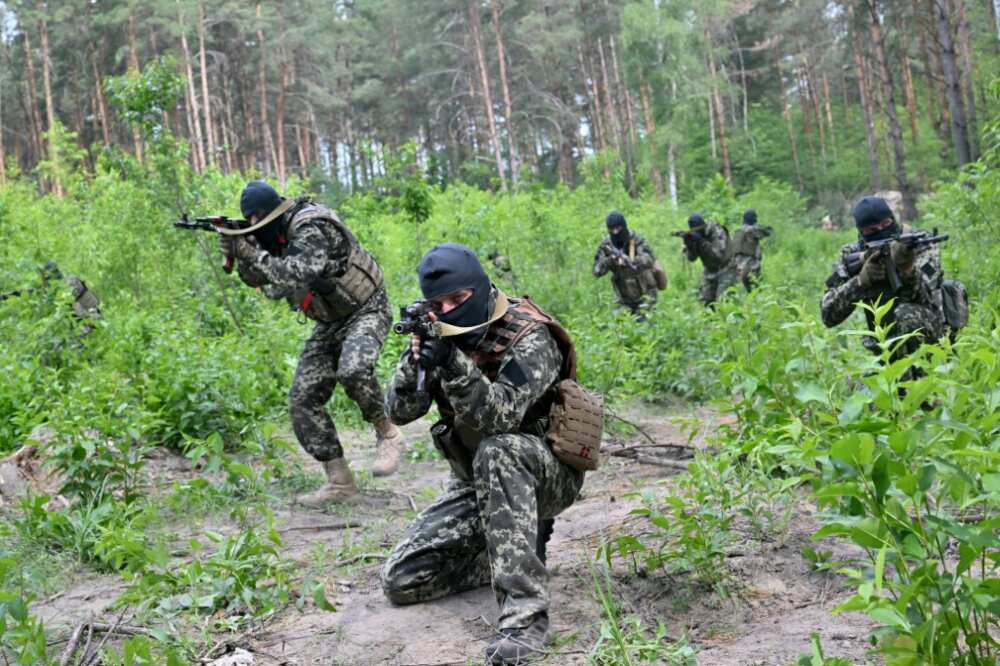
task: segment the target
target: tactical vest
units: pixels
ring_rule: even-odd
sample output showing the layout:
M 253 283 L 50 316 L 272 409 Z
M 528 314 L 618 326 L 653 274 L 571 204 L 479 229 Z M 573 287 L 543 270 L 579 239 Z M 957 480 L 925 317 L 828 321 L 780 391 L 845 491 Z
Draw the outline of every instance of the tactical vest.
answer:
M 619 299 L 622 303 L 634 303 L 639 301 L 644 294 L 660 289 L 666 289 L 666 275 L 657 260 L 653 267 L 634 272 L 630 270 L 617 270 L 612 273 L 612 282 Z M 629 239 L 627 257 L 634 262 L 636 255 L 636 242 L 634 237 Z
M 735 256 L 744 256 L 756 258 L 759 247 L 759 242 L 752 233 L 748 233 L 746 229 L 741 227 L 735 231 L 732 237 L 732 254 Z
M 522 299 L 510 299 L 511 304 L 504 316 L 490 325 L 482 340 L 470 357 L 483 374 L 492 381 L 496 380 L 503 358 L 507 351 L 528 333 L 540 325 L 547 326 L 562 355 L 559 381 L 527 410 L 517 431 L 545 438 L 558 459 L 579 470 L 597 469 L 600 439 L 603 428 L 603 400 L 576 384 L 576 351 L 571 338 L 563 327 L 526 296 Z M 472 459 L 483 435 L 455 423 L 455 414 L 439 385 L 435 384 L 431 391 L 442 418 L 431 430 L 436 445 L 461 480 L 471 481 Z
M 334 235 L 340 233 L 347 241 L 349 245 L 347 267 L 343 274 L 338 276 L 322 276 L 314 282 L 295 291 L 288 299 L 293 308 L 302 312 L 311 319 L 322 322 L 336 321 L 350 315 L 366 303 L 383 284 L 383 273 L 374 259 L 363 247 L 346 225 L 328 208 L 304 200 L 295 210 L 287 229 L 286 243 L 291 243 L 297 231 L 305 224 L 316 221 L 326 222 L 319 227 L 332 246 L 338 241 Z

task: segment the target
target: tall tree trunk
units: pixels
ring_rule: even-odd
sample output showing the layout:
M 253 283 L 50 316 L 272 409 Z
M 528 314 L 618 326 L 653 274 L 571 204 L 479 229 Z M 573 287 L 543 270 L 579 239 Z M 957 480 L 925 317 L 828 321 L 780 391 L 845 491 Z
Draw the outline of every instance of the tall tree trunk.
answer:
M 472 38 L 480 82 L 482 88 L 484 109 L 486 114 L 490 143 L 494 156 L 502 190 L 506 190 L 507 186 L 502 154 L 495 120 L 492 97 L 485 57 L 485 53 L 481 35 L 481 26 L 478 1 L 474 0 L 468 0 L 466 6 L 469 30 Z
M 611 130 L 616 150 L 621 157 L 622 148 L 621 125 L 611 94 L 610 80 L 602 38 L 598 38 L 598 50 L 604 94 L 604 100 L 606 113 L 611 125 Z
M 3 101 L 3 93 L 2 86 L 0 86 L 0 186 L 5 185 L 6 183 L 6 152 L 4 136 Z M 6 44 L 2 47 L 6 50 Z
M 597 98 L 596 83 L 591 72 L 587 67 L 583 57 L 583 50 L 578 42 L 577 53 L 580 70 L 591 111 L 591 122 L 589 128 L 591 147 L 596 151 L 604 150 L 605 145 L 603 126 L 599 102 Z
M 284 187 L 286 183 L 287 170 L 285 135 L 285 104 L 290 75 L 287 54 L 281 54 L 282 61 L 280 67 L 280 86 L 276 102 L 275 115 L 276 152 L 277 156 L 277 174 L 280 185 Z
M 513 189 L 517 191 L 519 184 L 519 157 L 513 119 L 513 110 L 506 61 L 506 53 L 500 25 L 498 5 L 497 0 L 491 0 L 492 21 L 497 43 L 497 52 L 502 92 L 504 100 L 507 137 L 511 179 Z
M 28 76 L 26 88 L 27 96 L 27 108 L 30 121 L 31 150 L 36 161 L 42 158 L 44 151 L 41 135 L 42 125 L 38 107 L 38 100 L 36 84 L 36 74 L 34 64 L 34 57 L 31 46 L 29 33 L 26 28 L 22 32 L 22 43 Z
M 825 70 L 822 74 L 823 93 L 825 110 L 827 119 L 830 137 L 830 141 L 835 161 L 837 158 L 837 142 L 831 106 L 831 94 L 827 76 Z
M 675 154 L 675 147 L 673 138 L 671 137 L 668 142 L 667 158 L 668 160 L 668 179 L 670 200 L 676 210 L 678 203 L 677 178 Z M 676 105 L 677 91 L 677 83 L 675 78 L 671 78 L 671 100 L 672 106 Z
M 971 160 L 975 160 L 979 158 L 978 135 L 978 122 L 976 113 L 973 63 L 971 41 L 971 33 L 964 0 L 952 0 L 954 7 L 957 26 L 958 44 L 958 53 L 961 66 L 961 79 L 965 98 L 967 118 L 968 136 Z
M 632 146 L 638 143 L 637 129 L 634 114 L 634 103 L 624 77 L 617 54 L 617 48 L 613 34 L 609 39 L 616 88 L 621 92 L 617 100 L 620 104 L 623 100 L 628 129 L 628 135 Z
M 40 38 L 41 54 L 47 123 L 47 127 L 49 135 L 48 142 L 48 157 L 54 162 L 58 160 L 58 149 L 53 142 L 56 124 L 55 109 L 51 83 L 51 66 L 49 52 L 48 30 L 44 0 L 38 0 L 37 6 L 39 13 L 38 27 Z M 57 175 L 52 182 L 54 194 L 61 199 L 64 194 L 62 183 Z
M 191 132 L 190 136 L 195 148 L 193 154 L 196 171 L 203 172 L 207 165 L 204 147 L 199 110 L 189 47 L 186 35 L 185 20 L 179 0 L 177 4 L 178 16 L 178 23 L 181 28 L 180 32 L 182 51 L 187 83 L 187 91 L 188 123 Z
M 98 119 L 104 146 L 109 147 L 111 143 L 108 118 L 108 110 L 103 88 L 103 80 L 97 62 L 97 54 L 95 49 L 91 44 L 90 49 L 90 58 L 95 89 L 94 93 L 95 101 L 95 109 Z
M 128 52 L 128 67 L 129 71 L 137 75 L 140 71 L 136 33 L 135 8 L 130 6 L 128 17 L 127 26 Z M 143 148 L 142 139 L 138 127 L 131 127 L 135 154 L 138 161 L 143 163 Z
M 274 140 L 268 118 L 267 90 L 266 81 L 266 65 L 265 56 L 270 47 L 265 42 L 262 27 L 263 23 L 261 3 L 259 1 L 256 6 L 256 15 L 258 28 L 256 34 L 259 53 L 258 72 L 259 102 L 259 115 L 264 138 L 263 155 L 264 171 L 269 172 L 276 167 L 278 160 Z
M 230 173 L 239 168 L 236 141 L 235 136 L 236 130 L 234 122 L 232 106 L 232 98 L 230 88 L 230 77 L 225 69 L 220 77 L 221 81 L 223 112 L 222 118 L 223 144 L 225 151 L 227 173 Z
M 217 163 L 215 132 L 211 112 L 211 99 L 209 94 L 207 62 L 205 43 L 205 17 L 203 3 L 198 2 L 198 30 L 199 52 L 200 76 L 202 92 L 202 108 L 204 116 L 204 124 L 207 149 L 208 164 L 214 167 Z
M 896 183 L 902 195 L 904 217 L 908 220 L 914 220 L 918 216 L 913 191 L 906 172 L 904 147 L 901 128 L 896 109 L 894 87 L 888 65 L 883 36 L 876 0 L 867 0 L 870 32 L 885 99 L 885 110 L 889 127 L 889 132 L 893 147 Z
M 938 35 L 938 24 L 936 4 L 935 0 L 924 0 L 924 7 L 920 8 L 914 0 L 914 11 L 922 13 L 926 19 L 923 23 L 925 30 L 921 31 L 921 36 L 925 43 L 927 55 L 927 68 L 928 89 L 931 102 L 930 107 L 939 110 L 933 116 L 935 130 L 943 142 L 947 141 L 952 121 L 947 97 L 943 58 Z
M 911 133 L 911 140 L 915 148 L 919 140 L 918 119 L 918 114 L 912 76 L 912 70 L 910 64 L 910 60 L 906 53 L 904 48 L 901 58 L 903 66 L 903 79 L 906 104 Z
M 951 119 L 951 132 L 958 165 L 962 166 L 972 161 L 965 109 L 958 72 L 955 61 L 955 50 L 951 35 L 951 28 L 948 12 L 947 0 L 934 0 L 935 14 L 938 27 L 938 38 L 941 48 L 941 58 L 946 87 L 946 92 Z
M 818 131 L 821 157 L 825 165 L 826 159 L 826 142 L 825 131 L 820 106 L 819 95 L 813 77 L 811 64 L 807 52 L 804 56 L 803 76 L 804 74 L 809 99 L 811 102 L 811 109 Z
M 728 182 L 732 182 L 732 171 L 726 136 L 725 119 L 721 96 L 717 80 L 717 73 L 714 56 L 714 47 L 709 30 L 705 29 L 705 35 L 708 57 L 711 86 L 712 105 L 715 119 L 715 128 L 718 133 L 719 148 L 722 156 L 724 177 Z
M 854 62 L 857 70 L 859 93 L 861 104 L 867 151 L 870 165 L 872 190 L 877 191 L 882 189 L 882 185 L 878 157 L 878 147 L 874 124 L 873 106 L 867 83 L 868 75 L 867 75 L 865 59 L 861 51 L 859 34 L 855 33 L 852 40 Z
M 640 84 L 639 89 L 646 134 L 646 141 L 651 146 L 655 146 L 654 134 L 656 129 L 652 109 L 650 88 L 646 81 L 641 69 L 639 72 Z M 662 174 L 654 156 L 651 160 L 651 171 L 650 176 L 655 188 L 657 199 L 662 200 L 664 193 L 664 187 Z

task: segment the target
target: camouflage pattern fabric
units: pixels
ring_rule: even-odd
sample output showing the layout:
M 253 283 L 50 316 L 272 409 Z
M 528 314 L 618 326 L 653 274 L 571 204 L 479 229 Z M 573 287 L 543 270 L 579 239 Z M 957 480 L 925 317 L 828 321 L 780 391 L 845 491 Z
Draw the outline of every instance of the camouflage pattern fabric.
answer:
M 383 396 L 376 374 L 376 365 L 391 322 L 390 304 L 384 289 L 379 289 L 363 308 L 347 319 L 339 322 L 319 322 L 304 345 L 289 394 L 289 411 L 293 429 L 299 442 L 308 453 L 321 462 L 343 457 L 343 450 L 334 424 L 325 406 L 332 396 L 337 383 L 341 384 L 349 398 L 356 402 L 365 420 L 371 424 L 385 416 Z
M 734 233 L 732 244 L 734 249 L 733 262 L 737 274 L 747 291 L 751 290 L 755 281 L 760 276 L 762 252 L 760 246 L 760 242 L 763 238 L 771 236 L 773 231 L 770 226 L 752 225 L 745 224 Z
M 904 284 L 896 294 L 891 294 L 887 283 L 862 289 L 858 275 L 851 276 L 847 270 L 846 257 L 863 249 L 860 241 L 843 246 L 840 259 L 833 265 L 833 271 L 826 281 L 827 290 L 821 300 L 821 313 L 824 324 L 829 327 L 836 326 L 849 317 L 858 302 L 872 304 L 879 300 L 885 302 L 894 297 L 896 302 L 883 323 L 894 323 L 891 336 L 920 331 L 919 335 L 906 343 L 897 355 L 913 353 L 923 340 L 935 341 L 945 334 L 945 327 L 941 288 L 943 274 L 940 263 L 939 246 L 933 245 L 917 249 L 912 273 L 908 275 L 900 274 Z M 869 335 L 862 338 L 863 346 L 875 353 L 881 353 L 877 340 Z M 874 317 L 866 310 L 865 315 L 869 330 L 874 329 Z
M 693 262 L 700 259 L 703 265 L 703 273 L 699 289 L 699 300 L 707 306 L 719 299 L 731 285 L 736 283 L 739 279 L 735 264 L 730 260 L 728 234 L 722 226 L 713 221 L 706 221 L 705 229 L 701 234 L 702 238 L 696 246 L 685 245 L 684 252 L 688 261 Z
M 304 346 L 289 395 L 289 410 L 293 428 L 300 443 L 313 457 L 322 462 L 342 457 L 343 451 L 333 422 L 325 407 L 339 381 L 348 396 L 357 403 L 366 421 L 373 422 L 384 416 L 384 407 L 375 369 L 392 317 L 388 296 L 384 288 L 380 288 L 356 311 L 343 319 L 331 322 L 318 322 Z M 318 220 L 301 224 L 292 239 L 275 254 L 261 250 L 249 260 L 238 259 L 237 266 L 240 277 L 248 286 L 261 287 L 266 296 L 273 299 L 286 298 L 293 310 L 299 307 L 291 296 L 324 275 L 340 275 L 346 270 L 351 247 L 347 238 L 332 225 Z M 286 213 L 280 222 L 286 230 L 296 215 L 313 205 L 305 202 Z
M 79 277 L 72 275 L 66 278 L 66 283 L 70 288 L 72 292 L 74 300 L 72 307 L 74 314 L 80 319 L 101 319 L 102 315 L 99 305 L 99 301 L 96 296 Z
M 453 414 L 453 425 L 471 454 L 466 468 L 458 471 L 447 491 L 417 517 L 390 555 L 382 571 L 383 590 L 393 603 L 404 604 L 437 598 L 491 581 L 500 607 L 499 628 L 523 627 L 549 608 L 547 573 L 536 551 L 538 518 L 554 517 L 573 503 L 583 482 L 583 474 L 558 461 L 526 415 L 543 400 L 560 376 L 561 352 L 547 327 L 538 325 L 503 353 L 498 366 L 484 371 L 466 354 L 457 350 L 450 363 L 430 372 L 427 392 L 416 392 L 416 371 L 407 352 L 401 359 L 386 398 L 390 418 L 401 425 L 424 415 L 435 400 L 442 414 Z
M 657 302 L 657 291 L 654 278 L 648 280 L 645 286 L 640 274 L 647 272 L 651 273 L 656 258 L 647 243 L 638 235 L 630 232 L 630 239 L 635 241 L 634 269 L 618 263 L 614 256 L 614 246 L 610 236 L 605 237 L 599 245 L 594 259 L 593 276 L 599 278 L 610 272 L 612 283 L 618 303 L 628 308 L 635 314 L 643 307 L 649 308 Z M 627 256 L 629 252 L 629 244 L 627 241 L 624 251 Z

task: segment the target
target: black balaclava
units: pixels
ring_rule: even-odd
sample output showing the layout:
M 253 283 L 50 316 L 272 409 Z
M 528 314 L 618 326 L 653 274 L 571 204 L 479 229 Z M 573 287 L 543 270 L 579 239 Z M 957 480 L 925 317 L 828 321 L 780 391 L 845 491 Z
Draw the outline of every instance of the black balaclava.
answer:
M 705 227 L 705 222 L 700 214 L 695 213 L 689 216 L 688 221 L 689 229 L 699 234 L 703 232 Z
M 490 318 L 491 282 L 475 254 L 466 246 L 455 243 L 444 243 L 436 246 L 425 254 L 417 268 L 422 294 L 428 299 L 450 294 L 462 289 L 471 288 L 474 292 L 469 299 L 448 313 L 437 315 L 440 321 L 456 326 L 467 327 L 483 324 Z M 461 348 L 472 349 L 481 340 L 488 327 L 483 328 L 450 338 Z
M 753 225 L 757 224 L 758 219 L 757 212 L 753 209 L 747 209 L 743 215 L 743 224 L 748 225 Z
M 607 215 L 605 222 L 607 226 L 612 243 L 617 249 L 623 249 L 630 237 L 625 217 L 619 211 L 613 211 Z M 617 232 L 613 231 L 617 228 Z
M 39 270 L 41 274 L 43 282 L 47 282 L 51 280 L 62 280 L 63 275 L 57 263 L 50 260 L 40 267 Z
M 257 214 L 259 222 L 284 201 L 276 190 L 263 180 L 256 180 L 248 183 L 241 194 L 240 201 L 241 212 L 245 218 L 249 219 L 251 215 Z M 253 233 L 264 249 L 271 251 L 277 248 L 279 237 L 281 233 L 281 221 L 279 217 Z
M 868 242 L 882 240 L 895 237 L 899 234 L 899 228 L 891 209 L 885 200 L 880 197 L 863 197 L 854 207 L 853 214 L 861 239 Z

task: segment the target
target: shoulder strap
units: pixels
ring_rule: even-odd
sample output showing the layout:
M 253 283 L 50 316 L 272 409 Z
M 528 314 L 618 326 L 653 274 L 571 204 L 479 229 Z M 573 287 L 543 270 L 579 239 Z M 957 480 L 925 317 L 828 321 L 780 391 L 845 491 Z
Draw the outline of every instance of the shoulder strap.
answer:
M 493 324 L 484 339 L 484 349 L 477 354 L 478 361 L 483 362 L 499 357 L 504 353 L 526 334 L 538 325 L 546 325 L 555 340 L 564 358 L 560 373 L 561 379 L 576 379 L 576 358 L 575 347 L 568 333 L 559 322 L 545 312 L 527 296 L 520 299 L 510 299 L 511 304 L 499 321 Z
M 636 242 L 634 237 L 631 237 L 629 243 L 629 258 L 634 260 L 635 256 Z

